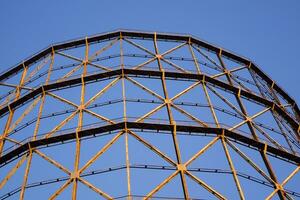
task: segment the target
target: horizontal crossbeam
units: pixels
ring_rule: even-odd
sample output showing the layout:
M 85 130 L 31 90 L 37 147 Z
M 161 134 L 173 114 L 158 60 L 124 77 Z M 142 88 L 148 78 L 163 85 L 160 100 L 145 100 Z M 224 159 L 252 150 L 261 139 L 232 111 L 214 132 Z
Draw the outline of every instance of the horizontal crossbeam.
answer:
M 253 148 L 257 149 L 261 151 L 266 151 L 268 154 L 288 160 L 295 163 L 296 165 L 300 165 L 300 157 L 297 156 L 271 146 L 266 146 L 266 144 L 240 134 L 239 133 L 222 128 L 218 128 L 195 126 L 177 125 L 176 128 L 177 132 L 194 133 L 204 133 L 208 135 L 220 135 L 224 134 L 225 137 L 232 139 Z M 150 130 L 157 131 L 172 131 L 174 127 L 173 125 L 167 124 L 141 123 L 137 122 L 122 122 L 114 124 L 90 128 L 78 132 L 78 138 L 86 138 L 94 135 L 95 136 L 103 134 L 112 131 L 121 130 L 126 128 L 129 129 Z M 21 156 L 28 152 L 31 148 L 35 148 L 46 147 L 49 145 L 57 144 L 76 139 L 76 131 L 60 135 L 28 142 L 6 154 L 0 157 L 0 165 L 4 165 L 13 159 Z
M 165 78 L 183 80 L 203 81 L 227 90 L 233 93 L 252 100 L 256 102 L 272 108 L 288 122 L 297 134 L 297 137 L 300 138 L 298 131 L 299 126 L 298 122 L 297 122 L 278 105 L 273 102 L 259 96 L 255 94 L 228 84 L 222 81 L 218 80 L 206 75 L 200 74 L 181 73 L 175 72 L 169 72 L 165 71 L 164 74 Z M 40 86 L 31 92 L 14 101 L 6 106 L 0 109 L 0 116 L 1 116 L 9 112 L 10 109 L 14 109 L 32 99 L 43 93 L 43 91 L 50 91 L 78 85 L 81 85 L 82 81 L 81 77 L 77 77 L 79 78 L 75 78 L 63 81 Z M 163 73 L 159 71 L 145 70 L 123 69 L 119 69 L 111 71 L 99 73 L 90 75 L 83 77 L 84 81 L 86 84 L 94 82 L 98 80 L 116 77 L 123 74 L 128 75 L 139 77 L 159 78 L 163 76 Z
M 222 52 L 222 56 L 235 61 L 243 64 L 246 66 L 251 66 L 251 70 L 255 72 L 258 75 L 269 85 L 276 91 L 285 99 L 292 105 L 298 116 L 300 116 L 300 111 L 294 99 L 292 98 L 268 76 L 264 72 L 259 69 L 255 63 L 248 59 L 235 54 L 229 51 L 213 45 L 194 37 L 190 35 L 185 35 L 162 33 L 144 32 L 140 32 L 124 30 L 119 30 L 115 31 L 102 34 L 69 41 L 55 44 L 37 53 L 16 66 L 11 68 L 0 75 L 0 82 L 2 82 L 8 78 L 22 70 L 25 65 L 29 67 L 40 60 L 46 57 L 54 51 L 61 51 L 72 48 L 76 48 L 80 46 L 84 46 L 88 42 L 89 44 L 96 43 L 103 41 L 111 40 L 117 38 L 122 34 L 122 37 L 143 39 L 154 39 L 154 34 L 157 40 L 166 40 L 176 42 L 187 42 L 216 53 Z

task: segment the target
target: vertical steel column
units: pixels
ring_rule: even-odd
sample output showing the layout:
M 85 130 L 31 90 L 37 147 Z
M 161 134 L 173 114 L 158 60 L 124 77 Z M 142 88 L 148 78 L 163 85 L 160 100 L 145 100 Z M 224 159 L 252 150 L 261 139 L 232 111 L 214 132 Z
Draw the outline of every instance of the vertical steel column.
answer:
M 182 164 L 180 150 L 177 139 L 176 130 L 176 122 L 174 121 L 171 109 L 171 107 L 166 85 L 165 78 L 164 70 L 162 66 L 161 61 L 162 56 L 159 53 L 159 49 L 158 49 L 156 33 L 154 33 L 154 44 L 156 56 L 157 61 L 159 69 L 162 74 L 161 80 L 164 94 L 165 100 L 166 105 L 169 118 L 169 121 L 170 125 L 173 125 L 173 129 L 172 134 L 173 142 L 175 149 L 176 154 L 177 162 L 178 163 L 177 168 L 180 172 L 180 176 L 183 190 L 185 199 L 189 199 L 187 183 L 186 185 L 185 169 L 186 170 L 184 165 Z
M 124 138 L 125 136 L 125 146 L 126 164 L 127 183 L 127 199 L 130 200 L 132 199 L 131 192 L 130 166 L 129 156 L 128 141 L 128 136 L 127 121 L 126 102 L 125 82 L 124 65 L 124 61 L 123 54 L 124 56 L 123 47 L 123 41 L 122 32 L 120 32 L 120 58 L 122 73 L 122 89 L 123 107 L 123 119 L 125 123 L 124 132 L 125 130 Z
M 33 153 L 31 146 L 28 154 L 27 163 L 24 176 L 23 181 L 21 188 L 20 197 L 19 199 L 22 200 L 24 199 L 25 191 L 25 186 L 26 188 L 28 178 L 29 172 L 31 165 L 31 164 Z
M 279 118 L 278 120 L 277 115 L 273 108 L 271 109 L 272 117 L 273 115 L 275 122 L 276 120 L 276 123 L 283 135 L 286 141 L 289 146 L 291 151 L 295 154 L 296 152 L 293 147 L 289 139 L 288 138 L 287 134 L 284 130 L 281 124 Z M 259 90 L 261 94 L 264 98 L 267 98 L 260 85 L 259 84 L 258 80 L 257 79 L 251 70 L 251 62 L 248 67 L 248 70 L 251 75 L 253 80 L 254 80 L 256 86 Z M 275 91 L 271 90 L 273 91 L 273 95 L 272 96 L 278 100 L 279 102 L 279 100 L 275 94 Z
M 7 120 L 6 123 L 4 131 L 1 137 L 0 138 L 0 156 L 2 155 L 3 147 L 4 147 L 5 139 L 9 132 L 8 132 L 10 128 L 12 120 L 14 115 L 15 109 L 11 109 L 10 106 L 11 105 L 8 105 L 9 111 L 9 115 Z M 21 90 L 24 83 L 25 78 L 27 73 L 28 68 L 23 62 L 23 72 L 20 79 L 18 87 L 17 86 L 16 91 L 15 100 L 16 100 L 20 98 Z
M 240 95 L 236 94 L 234 95 L 238 103 L 241 110 L 245 117 L 246 122 L 250 130 L 253 137 L 256 141 L 259 141 L 259 139 L 256 134 L 256 132 L 251 122 L 252 121 L 247 120 L 248 116 L 247 112 L 240 98 Z M 271 177 L 271 178 L 277 183 L 273 186 L 277 188 L 278 181 L 276 176 L 266 155 L 265 152 L 261 151 L 260 150 L 261 157 L 262 157 L 266 167 Z M 225 65 L 222 59 L 222 51 L 221 48 L 219 53 L 217 53 L 217 56 L 219 60 L 221 65 L 225 71 L 226 72 L 227 72 L 226 66 Z M 278 194 L 281 200 L 283 200 L 285 199 L 284 195 L 284 191 L 280 190 L 279 189 Z M 230 76 L 228 73 L 225 73 L 227 79 L 230 85 L 233 86 L 233 84 Z
M 234 166 L 230 155 L 228 149 L 226 145 L 224 133 L 224 131 L 221 137 L 221 141 L 226 157 L 231 170 L 233 175 L 234 180 L 238 190 L 240 198 L 244 200 L 245 199 L 244 194 L 242 189 Z M 219 122 L 217 117 L 212 103 L 208 92 L 206 87 L 205 76 L 203 76 L 202 85 L 203 89 L 205 93 L 205 96 L 210 108 L 212 114 L 216 125 L 219 129 L 220 127 Z M 199 75 L 200 74 L 201 74 L 200 68 L 199 67 L 197 61 L 190 44 L 189 43 L 190 51 L 191 53 L 195 64 Z
M 24 199 L 25 191 L 25 187 L 26 187 L 29 174 L 29 170 L 30 170 L 33 153 L 33 149 L 30 147 L 29 156 L 28 155 L 27 165 L 25 171 L 25 173 L 22 186 L 21 189 L 20 196 L 20 200 L 22 200 Z M 39 129 L 41 116 L 43 109 L 45 101 L 46 94 L 44 90 L 42 95 L 39 109 L 37 119 L 36 125 L 34 131 L 33 137 L 33 141 L 36 140 L 37 134 Z M 47 85 L 50 79 L 50 77 L 52 70 L 54 62 L 54 55 L 55 53 L 53 48 L 52 46 L 51 58 L 51 62 L 48 70 L 47 77 L 45 83 L 45 85 Z
M 85 40 L 86 45 L 85 56 L 83 71 L 81 78 L 82 87 L 81 88 L 81 94 L 80 105 L 78 109 L 78 125 L 76 131 L 76 149 L 74 166 L 74 170 L 72 175 L 71 176 L 72 182 L 73 180 L 72 200 L 76 200 L 77 199 L 78 181 L 80 175 L 79 173 L 78 166 L 79 168 L 80 153 L 81 143 L 80 138 L 78 134 L 81 129 L 82 131 L 83 117 L 83 113 L 85 102 L 84 104 L 85 98 L 85 86 L 84 77 L 86 76 L 87 72 L 87 67 L 89 56 L 88 58 L 89 52 L 89 46 L 87 38 Z

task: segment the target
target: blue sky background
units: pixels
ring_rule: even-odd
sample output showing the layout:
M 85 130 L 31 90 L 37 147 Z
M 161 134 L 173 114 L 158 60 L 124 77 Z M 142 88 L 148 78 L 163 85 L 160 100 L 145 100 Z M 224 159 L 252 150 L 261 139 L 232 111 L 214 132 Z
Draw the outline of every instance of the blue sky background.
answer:
M 94 0 L 86 1 L 67 0 L 63 1 L 59 0 L 45 1 L 29 0 L 25 1 L 1 0 L 0 5 L 0 71 L 6 70 L 29 56 L 54 43 L 118 29 L 128 29 L 163 32 L 184 33 L 190 34 L 251 59 L 293 97 L 299 105 L 300 101 L 299 77 L 300 71 L 299 57 L 300 37 L 300 0 L 283 1 L 275 0 L 258 1 L 260 0 L 245 1 L 231 0 L 226 1 L 218 0 L 192 1 L 164 0 L 143 1 L 139 0 L 117 1 L 98 1 Z
M 255 62 L 281 86 L 299 102 L 299 87 L 297 86 L 300 69 L 299 63 L 300 29 L 299 23 L 300 15 L 300 2 L 296 0 L 282 1 L 277 0 L 259 1 L 240 1 L 236 0 L 222 1 L 211 0 L 201 1 L 174 1 L 169 0 L 163 1 L 158 0 L 148 1 L 133 0 L 125 1 L 98 1 L 94 0 L 86 1 L 73 1 L 69 0 L 63 1 L 56 0 L 50 1 L 11 1 L 5 0 L 0 2 L 0 22 L 1 26 L 0 33 L 0 71 L 4 70 L 52 43 L 122 28 L 166 32 L 188 33 L 249 58 Z

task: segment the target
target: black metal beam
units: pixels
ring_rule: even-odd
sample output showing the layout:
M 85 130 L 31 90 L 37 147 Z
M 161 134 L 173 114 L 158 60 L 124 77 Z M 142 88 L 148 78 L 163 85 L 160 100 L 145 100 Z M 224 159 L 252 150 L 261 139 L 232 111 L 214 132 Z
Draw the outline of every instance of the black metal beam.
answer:
M 177 72 L 167 72 L 166 70 L 165 75 L 166 78 L 179 79 L 198 80 L 200 81 L 204 79 L 209 83 L 230 91 L 235 94 L 239 94 L 240 89 L 240 95 L 246 98 L 248 98 L 258 103 L 260 103 L 268 107 L 274 107 L 274 110 L 288 122 L 294 130 L 298 137 L 299 137 L 298 131 L 299 125 L 296 121 L 279 106 L 273 102 L 254 94 L 247 91 L 230 85 L 226 83 L 221 81 L 202 74 L 179 73 Z M 14 109 L 32 99 L 36 97 L 44 91 L 50 91 L 56 89 L 60 89 L 71 86 L 74 86 L 82 83 L 81 77 L 79 77 L 63 81 L 54 83 L 46 85 L 43 85 L 6 106 L 0 109 L 0 116 L 1 116 L 9 112 L 9 108 Z M 84 82 L 87 83 L 99 80 L 106 78 L 114 77 L 122 75 L 122 69 L 121 69 L 89 75 L 84 77 Z M 127 75 L 141 76 L 146 77 L 155 77 L 159 78 L 162 76 L 162 72 L 159 71 L 145 70 L 123 69 L 123 73 Z
M 55 44 L 49 47 L 38 53 L 21 63 L 5 72 L 0 75 L 0 82 L 2 82 L 9 77 L 23 69 L 23 63 L 25 66 L 29 66 L 38 61 L 42 58 L 48 55 L 52 52 L 52 48 L 56 51 L 58 51 L 85 45 L 86 40 L 90 43 L 99 42 L 101 41 L 119 37 L 121 35 L 126 37 L 144 38 L 149 39 L 154 38 L 154 32 L 140 32 L 124 30 L 117 30 L 117 31 L 105 33 L 100 35 L 90 36 L 92 37 L 83 38 Z M 237 62 L 242 63 L 247 66 L 251 64 L 251 69 L 270 85 L 273 85 L 273 80 L 270 78 L 262 71 L 252 61 L 248 59 L 235 54 L 229 51 L 206 42 L 194 37 L 190 35 L 183 35 L 160 33 L 155 33 L 158 40 L 184 41 L 190 41 L 195 44 L 203 48 L 207 49 L 216 53 L 222 51 L 222 55 Z M 274 82 L 273 89 L 276 91 L 292 105 L 299 118 L 300 112 L 299 108 L 294 99 L 289 96 L 286 92 L 275 83 Z
M 137 129 L 159 131 L 171 131 L 174 129 L 174 125 L 164 124 L 142 123 L 134 122 L 121 122 L 116 124 L 101 126 L 89 129 L 83 130 L 78 133 L 79 138 L 84 138 L 95 135 L 98 135 L 112 131 L 120 130 L 120 131 L 126 127 L 130 129 Z M 210 135 L 220 135 L 224 132 L 225 136 L 239 142 L 247 145 L 247 146 L 255 148 L 259 150 L 264 150 L 266 144 L 245 136 L 229 130 L 222 128 L 216 128 L 195 126 L 177 125 L 175 129 L 179 132 L 194 133 L 204 133 Z M 60 143 L 76 139 L 76 131 L 71 133 L 63 134 L 47 138 L 39 139 L 34 141 L 30 141 L 0 157 L 0 165 L 4 165 L 13 159 L 28 152 L 32 148 L 44 147 L 48 145 Z M 271 146 L 267 146 L 266 152 L 270 154 L 293 162 L 298 165 L 300 164 L 300 157 L 282 150 L 275 148 Z

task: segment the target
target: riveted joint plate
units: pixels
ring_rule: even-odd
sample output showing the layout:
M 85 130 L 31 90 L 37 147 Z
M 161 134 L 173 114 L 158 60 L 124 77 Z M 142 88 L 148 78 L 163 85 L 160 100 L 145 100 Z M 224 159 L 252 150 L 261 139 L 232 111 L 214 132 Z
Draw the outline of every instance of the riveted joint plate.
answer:
M 186 166 L 183 164 L 178 164 L 177 167 L 178 170 L 181 171 L 186 171 Z

